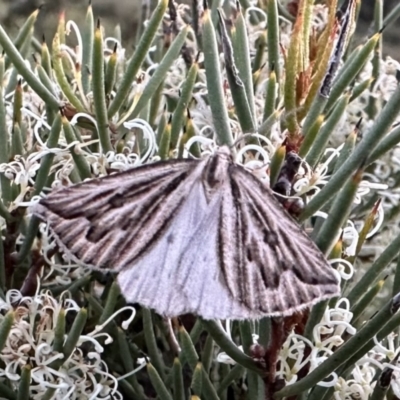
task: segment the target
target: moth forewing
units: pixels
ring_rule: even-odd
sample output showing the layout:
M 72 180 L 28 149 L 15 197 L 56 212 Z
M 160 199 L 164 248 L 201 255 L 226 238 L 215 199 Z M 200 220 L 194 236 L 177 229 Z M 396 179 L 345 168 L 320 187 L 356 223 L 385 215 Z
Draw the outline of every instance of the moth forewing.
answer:
M 307 235 L 276 201 L 271 191 L 265 188 L 260 182 L 244 169 L 233 164 L 230 170 L 230 184 L 232 191 L 227 197 L 227 203 L 222 216 L 232 223 L 226 224 L 221 232 L 222 243 L 227 249 L 221 251 L 225 257 L 223 271 L 229 270 L 230 277 L 226 281 L 231 290 L 250 308 L 258 309 L 269 315 L 292 312 L 303 305 L 310 305 L 321 299 L 338 295 L 338 284 L 332 269 L 326 259 Z M 235 282 L 234 288 L 229 286 L 229 282 Z M 230 268 L 233 261 L 236 268 Z
M 32 212 L 48 222 L 58 241 L 63 247 L 67 247 L 70 253 L 85 264 L 93 268 L 121 270 L 126 267 L 125 263 L 138 256 L 148 249 L 165 228 L 190 188 L 184 183 L 189 181 L 199 162 L 188 160 L 186 162 L 178 161 L 170 163 L 162 162 L 133 169 L 103 178 L 97 179 L 54 191 L 44 198 Z
M 48 224 L 61 248 L 72 258 L 92 268 L 119 270 L 118 282 L 127 301 L 149 307 L 166 316 L 175 316 L 184 313 L 195 313 L 207 319 L 242 319 L 259 318 L 266 315 L 287 315 L 339 294 L 338 282 L 330 265 L 308 236 L 284 210 L 269 189 L 264 187 L 246 168 L 234 163 L 227 147 L 222 147 L 204 160 L 170 160 L 147 165 L 52 192 L 33 209 L 33 213 Z

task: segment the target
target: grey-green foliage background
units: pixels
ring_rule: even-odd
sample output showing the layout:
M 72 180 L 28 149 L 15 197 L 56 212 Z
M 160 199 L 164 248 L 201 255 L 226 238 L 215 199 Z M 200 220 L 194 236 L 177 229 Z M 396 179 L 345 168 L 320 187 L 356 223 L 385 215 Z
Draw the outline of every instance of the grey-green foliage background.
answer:
M 189 392 L 189 389 L 195 393 L 201 393 L 202 400 L 206 400 L 222 398 L 228 399 L 232 398 L 231 394 L 228 395 L 228 387 L 237 394 L 236 399 L 242 399 L 245 395 L 250 400 L 261 399 L 265 400 L 266 396 L 263 395 L 263 390 L 266 392 L 276 392 L 280 387 L 274 384 L 280 381 L 275 381 L 274 362 L 271 362 L 280 351 L 282 342 L 286 337 L 279 332 L 290 332 L 291 328 L 282 328 L 278 325 L 270 327 L 270 322 L 266 319 L 258 324 L 254 324 L 247 322 L 240 324 L 234 324 L 230 329 L 235 342 L 231 341 L 222 329 L 217 323 L 207 322 L 202 322 L 198 318 L 195 323 L 193 317 L 182 319 L 183 325 L 175 326 L 166 329 L 165 322 L 148 310 L 138 308 L 138 312 L 128 331 L 126 332 L 118 328 L 121 324 L 121 315 L 117 319 L 107 327 L 110 331 L 114 341 L 106 346 L 102 355 L 102 360 L 108 364 L 108 371 L 114 375 L 120 376 L 127 372 L 131 372 L 137 364 L 136 362 L 142 357 L 144 350 L 151 361 L 146 370 L 139 371 L 137 374 L 130 377 L 129 382 L 121 379 L 118 390 L 127 398 L 132 399 L 146 398 L 145 395 L 139 397 L 138 393 L 144 393 L 153 399 L 156 395 L 161 399 L 172 399 L 168 391 L 172 390 L 174 393 L 174 398 L 181 400 L 185 396 L 177 396 L 178 390 L 182 388 L 181 392 Z M 345 377 L 340 383 L 345 389 L 344 385 L 353 386 L 357 386 L 351 383 L 351 377 L 347 373 L 347 369 L 352 370 L 354 366 L 354 360 L 359 360 L 361 356 L 367 352 L 363 346 L 370 345 L 369 349 L 373 348 L 372 337 L 379 331 L 381 335 L 378 339 L 381 340 L 399 326 L 400 315 L 392 317 L 390 313 L 392 309 L 391 304 L 383 305 L 382 307 L 374 302 L 372 313 L 376 310 L 381 311 L 369 321 L 366 329 L 358 331 L 356 335 L 349 339 L 348 334 L 343 331 L 340 334 L 343 338 L 339 336 L 340 341 L 347 340 L 347 342 L 336 352 L 338 345 L 334 344 L 335 348 L 335 357 L 328 358 L 324 364 L 309 373 L 309 365 L 298 375 L 302 378 L 296 383 L 289 385 L 280 391 L 280 397 L 293 398 L 294 393 L 300 398 L 305 398 L 301 393 L 311 389 L 313 390 L 308 399 L 319 400 L 323 398 L 328 398 L 329 394 L 325 397 L 321 393 L 332 389 L 327 389 L 323 387 L 319 387 L 318 384 L 328 373 L 338 369 L 337 359 L 343 364 L 338 372 Z M 102 284 L 106 279 L 106 288 L 99 299 L 93 290 L 93 296 L 91 290 L 91 277 L 87 275 L 74 281 L 68 288 L 72 295 L 78 300 L 80 305 L 84 305 L 88 304 L 87 310 L 83 307 L 76 312 L 77 316 L 71 323 L 71 318 L 66 319 L 64 311 L 59 313 L 60 317 L 57 321 L 56 327 L 58 335 L 54 345 L 54 350 L 58 352 L 62 349 L 65 360 L 56 364 L 57 369 L 62 367 L 64 371 L 75 367 L 71 360 L 75 363 L 75 359 L 68 356 L 75 350 L 81 351 L 81 347 L 77 346 L 81 333 L 87 334 L 97 325 L 104 322 L 112 313 L 116 309 L 121 309 L 124 304 L 121 297 L 118 292 L 118 288 L 116 284 L 111 284 L 111 277 L 102 277 Z M 356 115 L 360 109 L 365 111 L 367 122 L 371 121 L 372 127 L 369 129 L 362 127 L 362 136 L 356 150 L 349 158 L 352 163 L 350 168 L 346 171 L 352 170 L 347 175 L 354 173 L 358 165 L 360 165 L 372 149 L 371 142 L 375 145 L 379 142 L 390 127 L 399 112 L 397 107 L 400 103 L 400 90 L 396 84 L 395 96 L 391 96 L 394 100 L 388 102 L 383 109 L 380 116 L 376 117 L 379 110 L 371 106 L 377 105 L 379 106 L 386 101 L 382 96 L 377 97 L 376 101 L 370 100 L 371 109 L 369 113 L 365 103 L 357 103 L 359 108 L 354 111 L 348 106 L 349 113 L 353 113 L 354 117 L 359 121 L 359 115 Z M 95 17 L 102 17 L 102 22 L 106 29 L 106 34 L 112 33 L 112 30 L 118 22 L 121 26 L 124 46 L 128 51 L 132 52 L 136 29 L 135 22 L 147 19 L 146 15 L 141 15 L 143 9 L 142 4 L 146 2 L 133 1 L 129 2 L 122 2 L 113 0 L 108 9 L 103 2 L 98 1 L 93 4 L 95 8 Z M 370 293 L 376 297 L 376 292 L 371 292 L 376 287 L 379 291 L 381 283 L 375 283 L 375 278 L 372 274 L 380 275 L 393 258 L 397 256 L 400 239 L 400 234 L 394 242 L 390 236 L 381 235 L 385 248 L 389 243 L 389 250 L 384 252 L 373 264 L 368 270 L 372 272 L 371 279 L 368 278 L 367 274 L 363 274 L 362 280 L 355 279 L 356 285 L 351 289 L 358 289 L 349 294 L 353 302 L 360 300 L 356 305 L 359 317 L 371 301 Z M 349 210 L 352 205 L 352 196 L 346 196 L 350 193 L 354 194 L 358 184 L 355 180 L 351 180 L 342 191 L 340 196 L 335 196 L 336 198 L 331 207 L 325 207 L 333 210 L 330 214 L 332 217 L 319 227 L 319 231 L 316 236 L 316 241 L 321 247 L 325 246 L 325 249 L 329 247 L 327 243 L 334 240 L 335 236 L 333 232 L 338 231 L 347 217 L 347 212 L 343 210 Z M 19 388 L 25 388 L 26 392 L 33 389 L 30 383 L 30 376 L 34 374 L 37 370 L 30 370 L 30 361 L 34 359 L 31 354 L 27 352 L 26 357 L 26 363 L 23 368 L 24 379 L 21 378 L 20 382 L 13 381 L 2 378 L 0 381 L 0 397 L 2 397 L 1 389 L 7 388 L 11 393 L 8 398 L 17 400 L 13 389 L 18 384 L 19 393 L 23 391 Z M 49 2 L 48 7 L 43 8 L 40 13 L 40 17 L 36 27 L 36 34 L 39 39 L 44 30 L 47 43 L 51 45 L 55 27 L 49 25 L 57 23 L 57 9 L 53 15 L 50 10 L 54 4 Z M 98 57 L 103 54 L 103 48 L 101 42 L 101 35 L 98 35 L 93 47 L 97 52 L 93 58 L 98 63 L 92 62 L 97 69 L 93 68 L 93 88 L 104 94 L 104 78 L 98 73 L 104 65 L 103 58 Z M 215 80 L 215 75 L 206 73 L 212 71 L 212 72 L 219 71 L 219 68 L 210 69 L 204 62 L 205 67 L 200 67 L 206 74 L 202 81 L 205 82 L 208 91 L 211 111 L 216 115 L 215 109 L 220 110 L 223 103 L 223 99 L 217 104 L 214 88 L 220 88 L 223 86 L 214 84 Z M 67 11 L 66 20 L 72 19 L 82 27 L 82 18 L 86 13 L 87 1 L 77 2 L 57 2 L 58 7 L 64 7 Z M 173 135 L 171 134 L 172 128 L 167 127 L 165 115 L 163 115 L 165 127 L 159 130 L 160 140 L 162 150 L 159 151 L 160 156 L 169 158 L 169 144 L 172 140 Z M 300 326 L 307 338 L 311 337 L 313 327 L 318 323 L 321 318 L 321 311 L 326 306 L 321 303 L 319 307 L 315 307 L 309 318 L 306 326 Z M 21 16 L 17 18 L 7 18 L 4 26 L 8 33 L 14 38 L 17 26 L 22 26 L 25 17 Z M 88 174 L 87 164 L 90 154 L 87 154 L 87 158 L 79 157 L 77 153 L 73 152 L 72 158 L 75 155 L 77 171 L 79 165 L 82 178 L 86 178 Z M 231 366 L 222 362 L 214 362 L 216 353 L 213 349 L 217 347 L 221 349 L 219 355 L 224 352 L 239 364 Z M 132 113 L 136 116 L 145 109 L 146 102 L 150 103 L 150 89 L 145 93 L 143 92 L 140 99 Z M 93 102 L 95 111 L 100 118 L 105 115 L 101 107 L 105 105 L 100 96 L 93 95 Z M 62 68 L 61 63 L 57 50 L 58 40 L 54 41 L 53 54 L 53 69 L 57 68 L 59 73 Z M 109 133 L 105 122 L 99 132 L 99 137 L 104 140 L 101 145 L 104 151 L 111 145 L 103 138 L 109 138 Z M 364 210 L 359 210 L 353 213 L 354 219 L 359 220 L 364 219 L 365 209 L 369 212 L 374 202 L 376 202 L 377 198 L 372 197 L 370 203 L 366 205 Z M 213 52 L 204 52 L 204 56 L 207 62 L 218 60 L 220 55 L 217 45 L 213 46 Z M 70 144 L 74 138 L 68 120 L 64 117 L 63 123 L 64 136 L 68 138 Z M 18 9 L 17 5 L 24 4 L 18 1 L 12 3 L 8 3 L 8 8 L 3 16 L 10 15 L 6 13 L 22 13 L 22 9 Z M 210 16 L 203 20 L 203 28 L 210 38 L 213 27 Z M 170 82 L 167 82 L 167 70 L 171 69 L 172 61 L 170 63 L 164 62 L 163 78 L 165 82 L 165 88 L 170 88 Z M 348 101 L 348 94 L 344 93 L 332 115 L 337 116 L 336 110 L 344 112 L 340 107 Z M 61 86 L 60 82 L 63 83 L 63 88 L 68 88 L 68 82 L 65 84 L 64 74 L 50 74 L 54 79 L 58 80 L 57 84 Z M 171 101 L 169 112 L 173 113 L 179 117 L 180 112 L 183 119 L 183 107 L 181 112 L 179 107 Z M 182 33 L 184 29 L 177 35 L 181 41 L 179 46 L 173 47 L 177 49 L 175 57 L 167 58 L 167 54 L 163 57 L 166 59 L 177 59 L 179 50 L 183 44 Z M 350 147 L 355 145 L 355 140 L 358 132 L 353 132 L 349 135 L 348 148 L 352 151 Z M 63 286 L 61 288 L 57 281 L 57 285 L 52 288 L 52 295 L 56 296 L 67 287 Z M 260 337 L 259 346 L 253 347 L 253 331 Z M 86 368 L 87 357 L 79 358 L 79 363 L 83 372 Z M 162 109 L 157 101 L 157 96 L 153 96 L 151 100 L 155 110 Z M 28 75 L 24 69 L 25 64 L 21 63 L 18 72 L 26 79 Z M 364 259 L 360 259 L 360 266 L 356 267 L 360 270 L 370 262 L 368 261 L 363 253 Z M 14 318 L 12 310 L 7 318 L 4 318 L 10 330 L 13 317 Z M 340 189 L 341 182 L 336 179 L 335 185 L 331 185 L 336 195 Z M 261 378 L 265 376 L 265 372 L 270 363 L 269 381 L 265 383 Z M 54 132 L 59 133 L 61 121 L 59 117 L 54 124 Z M 58 112 L 58 102 L 51 96 L 47 96 L 50 98 L 49 103 L 54 103 L 53 108 Z M 174 77 L 179 75 L 179 64 L 175 64 L 172 70 Z M 122 103 L 117 107 L 119 111 L 129 106 L 129 100 Z M 362 385 L 369 390 L 373 387 L 372 376 L 367 383 Z M 266 360 L 269 362 L 261 370 L 257 360 Z M 295 110 L 296 104 L 290 104 L 287 101 L 285 105 L 287 110 Z M 238 113 L 239 122 L 245 126 L 248 122 L 241 113 L 241 120 Z M 229 129 L 219 129 L 216 126 L 216 132 L 220 132 L 226 136 Z M 322 128 L 331 135 L 333 129 L 331 124 L 327 123 L 328 129 Z M 21 287 L 19 283 L 23 278 L 18 281 L 17 276 L 13 282 L 14 287 Z M 172 337 L 171 332 L 177 332 L 178 340 L 176 341 L 169 339 Z M 224 119 L 223 123 L 228 126 L 228 114 L 225 119 L 223 118 L 217 121 L 221 127 L 220 121 Z M 364 296 L 366 288 L 371 284 L 376 285 Z M 135 78 L 136 74 L 132 74 L 129 84 L 125 86 L 129 88 Z M 149 80 L 153 85 L 156 80 L 154 76 L 158 79 L 157 75 L 153 74 Z M 202 86 L 187 91 L 189 97 L 192 90 L 198 93 L 199 88 L 205 88 Z M 153 117 L 153 124 L 159 126 L 164 126 L 160 122 Z M 28 13 L 33 10 L 27 6 L 37 3 L 31 2 L 25 4 Z M 286 38 L 293 36 L 290 30 L 286 27 Z M 368 398 L 359 396 L 357 391 L 357 396 L 338 397 L 341 398 Z M 154 29 L 154 34 L 161 24 L 162 14 L 159 21 Z M 15 234 L 11 229 L 11 236 L 7 230 L 8 237 L 11 237 L 15 242 Z M 17 106 L 13 108 L 15 115 L 19 113 L 18 102 L 16 102 Z M 344 177 L 343 168 L 341 173 L 339 168 L 335 175 Z M 396 294 L 400 285 L 400 279 L 397 279 L 398 284 L 394 285 Z M 68 342 L 63 343 L 64 332 L 67 332 Z M 76 102 L 75 93 L 71 95 L 69 91 L 69 98 Z M 329 196 L 334 197 L 333 190 L 323 201 L 328 202 Z M 17 322 L 21 322 L 22 328 L 27 325 L 20 317 Z M 397 268 L 396 276 L 400 277 L 400 262 Z M 287 319 L 287 325 L 293 325 L 296 321 Z M 19 138 L 17 134 L 13 136 L 18 138 L 14 141 L 15 147 L 20 144 L 17 140 Z M 289 359 L 287 364 L 289 367 L 293 365 L 293 359 Z M 4 47 L 5 42 L 4 37 L 0 35 L 1 43 Z M 174 377 L 174 381 L 165 379 L 166 375 Z M 361 353 L 359 352 L 353 357 L 354 353 L 349 353 L 350 350 L 354 352 L 361 349 Z M 360 37 L 359 42 L 363 36 L 369 30 L 366 28 Z M 90 103 L 89 107 L 80 107 L 86 111 L 91 110 Z M 265 109 L 259 107 L 260 118 Z M 151 120 L 150 113 L 146 110 L 146 114 L 147 119 Z M 69 44 L 74 45 L 73 41 L 73 34 L 72 39 L 68 37 Z M 358 328 L 364 321 L 364 318 L 356 324 Z M 20 346 L 20 341 L 14 341 L 10 343 Z M 192 106 L 191 114 L 193 117 L 196 108 Z M 142 52 L 143 58 L 147 54 L 148 48 Z M 268 331 L 271 331 L 271 339 L 268 343 Z M 376 60 L 381 61 L 380 54 L 377 53 Z M 108 382 L 103 382 L 103 388 L 109 386 Z M 46 333 L 52 332 L 51 328 L 46 327 Z M 292 117 L 296 114 L 288 112 L 288 117 Z M 245 47 L 236 46 L 239 52 Z M 16 91 L 16 95 L 13 96 L 18 99 L 18 94 L 23 92 Z M 178 341 L 182 351 L 178 351 L 177 346 Z M 369 51 L 372 52 L 373 47 L 370 42 Z M 244 352 L 238 348 L 239 345 L 243 346 Z M 30 53 L 27 52 L 26 58 L 31 58 Z M 158 392 L 163 393 L 167 392 L 164 396 L 160 396 Z M 115 87 L 121 87 L 119 80 Z M 366 277 L 369 279 L 368 283 L 364 285 Z M 18 396 L 18 400 L 28 398 L 24 397 Z M 354 77 L 349 80 L 347 85 L 354 80 Z M 180 124 L 176 124 L 179 128 L 176 132 L 179 134 Z M 28 270 L 35 272 L 34 266 Z M 296 359 L 301 360 L 301 356 L 296 355 Z M 14 61 L 18 58 L 14 57 L 13 64 L 19 65 Z M 308 207 L 309 216 L 313 214 Z M 235 104 L 236 111 L 241 109 Z M 276 111 L 274 106 L 271 111 L 271 113 Z M 26 238 L 35 236 L 27 234 Z M 0 331 L 0 350 L 1 348 L 1 333 Z M 192 68 L 198 68 L 198 65 L 193 65 Z M 163 42 L 159 42 L 159 46 L 163 46 Z M 158 91 L 158 95 L 161 96 L 162 91 Z M 386 147 L 384 153 L 390 151 Z M 30 319 L 30 321 L 35 321 L 36 317 Z M 317 150 L 319 151 L 324 146 L 320 146 Z M 239 43 L 236 35 L 236 45 Z M 360 80 L 365 81 L 364 75 Z M 103 18 L 105 14 L 110 18 Z M 136 47 L 136 52 L 140 49 L 140 47 Z M 347 76 L 343 72 L 340 76 Z M 285 75 L 293 78 L 289 73 Z M 35 254 L 35 247 L 31 253 Z M 138 103 L 142 108 L 139 111 Z M 50 63 L 48 64 L 49 70 L 51 69 Z M 14 86 L 10 90 L 14 89 L 16 82 L 14 82 Z M 104 131 L 106 135 L 100 136 Z M 386 330 L 386 327 L 389 323 L 391 324 Z M 149 82 L 146 87 L 151 87 Z M 16 224 L 11 224 L 12 229 Z M 341 248 L 336 252 L 341 253 Z M 92 369 L 92 364 L 87 368 Z M 147 43 L 143 39 L 141 43 Z M 284 86 L 291 88 L 289 84 Z M 175 93 L 179 93 L 175 87 Z M 333 120 L 329 116 L 329 122 Z M 81 132 L 79 126 L 77 132 Z M 6 128 L 0 131 L 6 132 Z M 27 239 L 24 243 L 30 243 Z M 50 394 L 48 397 L 44 396 L 43 398 L 50 398 Z M 77 351 L 76 357 L 80 356 Z M 158 80 L 157 86 L 161 84 Z M 173 118 L 171 125 L 175 122 Z M 338 308 L 335 312 L 342 310 Z M 156 375 L 158 370 L 160 376 Z M 271 76 L 270 81 L 274 82 Z M 123 127 L 120 127 L 123 134 Z M 133 392 L 132 396 L 127 395 Z M 168 51 L 170 51 L 173 46 L 171 46 Z M 294 64 L 289 62 L 289 66 Z M 270 93 L 275 93 L 272 89 Z M 310 123 L 310 128 L 314 125 Z M 246 132 L 246 128 L 241 130 Z M 30 337 L 30 335 L 25 335 L 25 337 Z M 186 69 L 185 74 L 180 76 L 186 76 Z M 269 98 L 268 94 L 264 97 Z M 14 154 L 23 154 L 21 152 Z M 45 294 L 43 296 L 51 297 Z M 69 373 L 65 376 L 71 376 Z M 182 94 L 181 99 L 185 96 Z M 175 144 L 170 147 L 174 148 Z M 80 176 L 77 177 L 79 182 Z M 87 348 L 84 352 L 86 355 Z M 388 51 L 386 47 L 386 55 Z M 247 57 L 247 53 L 243 56 Z M 289 72 L 290 68 L 286 68 Z M 160 86 L 162 90 L 164 86 Z M 185 93 L 184 89 L 181 93 Z M 335 120 L 335 124 L 339 121 Z M 18 128 L 23 124 L 19 124 Z M 342 127 L 341 131 L 345 131 Z M 360 177 L 358 173 L 356 177 Z M 34 232 L 33 228 L 30 232 Z M 7 289 L 12 285 L 8 285 Z M 175 356 L 179 353 L 179 357 Z M 85 380 L 81 383 L 85 384 Z M 214 393 L 214 397 L 210 394 Z M 163 3 L 166 6 L 165 0 Z M 14 120 L 17 120 L 17 115 Z M 237 87 L 232 85 L 233 88 Z M 359 306 L 360 302 L 362 307 Z M 352 332 L 353 336 L 355 331 Z
M 47 0 L 43 1 L 31 0 L 4 0 L 0 2 L 0 23 L 6 28 L 8 33 L 12 35 L 14 31 L 20 27 L 25 19 L 36 9 L 41 7 L 41 11 L 36 23 L 35 30 L 36 37 L 42 37 L 44 34 L 49 45 L 50 44 L 56 30 L 58 19 L 54 17 L 62 10 L 66 10 L 66 17 L 75 21 L 78 25 L 82 23 L 84 19 L 89 1 L 75 0 L 63 0 L 57 1 Z M 120 1 L 106 0 L 96 0 L 92 2 L 95 17 L 101 18 L 102 24 L 107 30 L 111 30 L 118 24 L 121 26 L 124 42 L 133 36 L 131 32 L 135 32 L 138 21 L 142 19 L 141 11 L 142 7 L 142 3 L 152 3 L 153 7 L 157 3 L 152 0 L 141 1 L 135 0 L 124 0 Z
M 86 12 L 88 1 L 78 0 L 0 0 L 0 23 L 5 26 L 10 34 L 20 26 L 25 18 L 38 7 L 42 8 L 36 24 L 36 37 L 44 36 L 49 40 L 53 37 L 58 19 L 53 16 L 62 10 L 67 10 L 67 18 L 73 20 L 78 23 L 82 22 Z M 152 3 L 153 7 L 157 3 L 153 0 L 93 0 L 92 4 L 95 15 L 102 19 L 102 24 L 107 30 L 112 31 L 117 23 L 121 26 L 122 39 L 126 43 L 133 42 L 132 32 L 136 32 L 136 25 L 141 18 L 142 4 Z M 383 53 L 396 59 L 400 59 L 400 47 L 396 44 L 400 33 L 400 24 L 394 24 L 384 32 Z M 357 35 L 360 42 L 368 32 L 369 24 L 373 17 L 374 0 L 362 0 L 362 6 L 360 14 L 360 23 L 357 27 Z M 398 0 L 384 0 L 384 10 L 385 16 L 398 4 Z M 190 0 L 181 0 L 177 3 L 190 3 Z M 325 1 L 315 1 L 321 3 Z

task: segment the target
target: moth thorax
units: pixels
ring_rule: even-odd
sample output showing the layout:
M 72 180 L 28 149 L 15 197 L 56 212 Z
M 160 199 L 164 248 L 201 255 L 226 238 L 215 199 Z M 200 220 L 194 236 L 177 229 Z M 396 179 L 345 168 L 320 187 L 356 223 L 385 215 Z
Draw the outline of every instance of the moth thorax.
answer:
M 228 175 L 228 169 L 231 162 L 231 158 L 229 155 L 222 153 L 218 152 L 208 159 L 207 164 L 203 172 L 203 181 L 204 185 L 210 189 L 216 189 L 222 184 L 223 184 Z

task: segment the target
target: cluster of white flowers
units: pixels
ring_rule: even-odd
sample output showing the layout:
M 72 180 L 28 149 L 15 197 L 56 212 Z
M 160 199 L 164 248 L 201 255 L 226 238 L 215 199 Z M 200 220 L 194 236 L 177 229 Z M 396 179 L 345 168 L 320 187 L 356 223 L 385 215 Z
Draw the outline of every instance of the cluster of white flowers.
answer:
M 340 299 L 333 308 L 327 307 L 323 317 L 313 330 L 312 341 L 292 331 L 288 336 L 279 353 L 276 375 L 289 385 L 298 381 L 298 375 L 303 367 L 307 367 L 310 373 L 334 353 L 335 349 L 344 343 L 343 334 L 354 335 L 357 331 L 351 324 L 353 314 L 350 310 L 350 305 L 347 299 Z M 319 382 L 318 386 L 334 388 L 334 400 L 341 400 L 354 398 L 368 400 L 377 383 L 376 378 L 377 374 L 388 368 L 392 369 L 393 376 L 390 383 L 394 395 L 400 398 L 400 376 L 399 349 L 396 340 L 396 334 L 392 333 L 385 339 L 386 347 L 375 339 L 375 347 L 356 363 L 346 379 L 338 375 L 334 372 L 323 381 Z M 235 364 L 235 361 L 224 352 L 220 352 L 217 356 L 217 361 L 222 363 Z M 227 335 L 231 337 L 229 320 L 226 322 Z M 253 333 L 253 342 L 257 343 L 259 336 Z M 242 346 L 238 347 L 243 350 Z
M 122 395 L 118 391 L 117 379 L 109 373 L 106 363 L 100 358 L 103 348 L 97 339 L 102 336 L 106 338 L 105 344 L 109 344 L 112 340 L 110 336 L 104 333 L 99 333 L 106 323 L 89 333 L 82 333 L 70 357 L 64 361 L 63 353 L 54 349 L 55 333 L 61 311 L 66 316 L 70 313 L 78 313 L 81 309 L 76 302 L 65 293 L 61 294 L 57 301 L 49 292 L 38 293 L 32 297 L 24 297 L 18 290 L 8 290 L 5 301 L 0 300 L 0 310 L 13 310 L 15 316 L 13 324 L 0 357 L 5 367 L 0 369 L 0 383 L 5 379 L 17 390 L 21 378 L 20 374 L 21 368 L 27 365 L 31 366 L 30 398 L 39 400 L 50 390 L 54 390 L 54 399 L 122 399 Z M 129 308 L 132 312 L 132 316 L 124 323 L 125 328 L 134 317 L 134 308 Z M 63 360 L 61 367 L 55 369 L 53 363 L 58 360 Z M 89 344 L 90 351 L 83 351 L 83 344 Z

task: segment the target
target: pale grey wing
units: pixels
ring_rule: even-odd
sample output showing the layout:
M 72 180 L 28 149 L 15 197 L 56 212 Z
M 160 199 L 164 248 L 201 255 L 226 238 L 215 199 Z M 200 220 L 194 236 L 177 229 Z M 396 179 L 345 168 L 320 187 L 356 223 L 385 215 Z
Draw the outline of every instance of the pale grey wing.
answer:
M 263 316 L 258 312 L 254 312 L 236 300 L 231 294 L 225 282 L 220 263 L 219 254 L 218 232 L 222 197 L 220 192 L 216 192 L 214 196 L 207 200 L 202 182 L 196 182 L 193 186 L 191 192 L 175 217 L 164 237 L 160 239 L 152 249 L 137 260 L 134 268 L 126 268 L 120 272 L 117 279 L 123 294 L 128 302 L 137 303 L 154 310 L 161 315 L 172 317 L 187 313 L 193 313 L 201 316 L 206 319 L 240 319 L 259 318 Z
M 219 236 L 222 265 L 227 284 L 233 296 L 252 310 L 264 313 L 266 315 L 287 315 L 323 300 L 339 295 L 339 285 L 332 268 L 318 248 L 296 222 L 291 218 L 277 201 L 270 190 L 266 188 L 249 172 L 237 165 L 231 164 L 229 173 L 230 179 L 224 188 Z
M 194 182 L 200 179 L 196 171 L 202 168 L 201 161 L 191 160 L 183 160 L 154 163 L 105 177 L 85 182 L 52 192 L 35 206 L 31 212 L 48 223 L 62 249 L 74 259 L 92 268 L 110 268 L 118 271 L 127 266 L 132 266 L 136 259 L 153 247 L 158 240 L 166 232 L 177 212 L 184 202 Z

